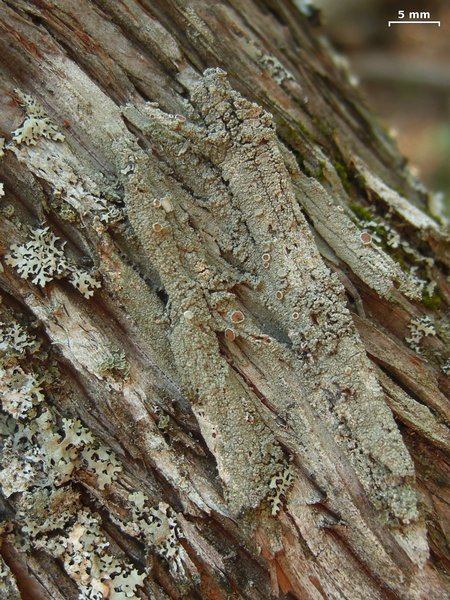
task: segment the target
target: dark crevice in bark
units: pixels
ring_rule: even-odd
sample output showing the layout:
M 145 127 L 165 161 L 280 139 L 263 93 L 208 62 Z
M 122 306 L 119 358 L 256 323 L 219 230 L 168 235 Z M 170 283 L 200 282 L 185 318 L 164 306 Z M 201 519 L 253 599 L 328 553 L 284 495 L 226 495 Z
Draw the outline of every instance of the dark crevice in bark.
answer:
M 439 418 L 439 415 L 422 399 L 412 390 L 407 386 L 401 378 L 399 378 L 397 373 L 391 368 L 389 364 L 383 363 L 377 360 L 376 357 L 372 357 L 372 359 L 385 374 L 400 388 L 414 401 L 418 403 L 423 406 L 426 406 L 435 417 Z

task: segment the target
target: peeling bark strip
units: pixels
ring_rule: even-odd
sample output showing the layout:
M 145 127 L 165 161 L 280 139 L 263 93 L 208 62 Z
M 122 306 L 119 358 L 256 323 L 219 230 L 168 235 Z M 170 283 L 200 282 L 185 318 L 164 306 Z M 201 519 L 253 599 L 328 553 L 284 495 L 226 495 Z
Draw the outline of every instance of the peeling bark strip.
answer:
M 316 42 L 310 13 L 302 14 L 289 2 L 120 1 L 4 0 L 0 6 L 3 111 L 0 116 L 0 178 L 5 184 L 0 206 L 0 366 L 1 434 L 0 479 L 2 508 L 0 590 L 3 598 L 90 599 L 159 598 L 440 599 L 450 594 L 446 532 L 448 528 L 448 375 L 448 238 L 426 208 L 426 195 L 334 63 L 333 56 Z

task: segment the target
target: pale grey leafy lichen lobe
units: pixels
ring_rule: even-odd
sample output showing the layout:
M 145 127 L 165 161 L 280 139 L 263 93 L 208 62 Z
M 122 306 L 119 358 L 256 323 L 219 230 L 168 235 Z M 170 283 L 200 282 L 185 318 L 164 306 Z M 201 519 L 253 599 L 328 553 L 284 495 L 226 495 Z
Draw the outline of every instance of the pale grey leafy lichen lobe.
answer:
M 14 544 L 20 543 L 22 550 L 41 549 L 61 561 L 66 572 L 78 585 L 80 598 L 104 597 L 97 594 L 108 589 L 118 598 L 123 594 L 131 595 L 147 574 L 139 574 L 128 562 L 116 558 L 107 550 L 110 544 L 101 528 L 101 518 L 80 502 L 80 495 L 74 486 L 78 470 L 88 470 L 95 476 L 98 489 L 102 490 L 113 481 L 121 470 L 121 465 L 109 448 L 102 445 L 78 419 L 59 418 L 55 409 L 49 405 L 42 373 L 35 372 L 42 358 L 41 344 L 12 318 L 8 324 L 2 323 L 0 329 L 0 372 L 1 376 L 0 395 L 2 411 L 0 415 L 0 435 L 2 443 L 0 459 L 0 484 L 2 492 L 15 512 L 15 527 L 8 536 Z M 0 593 L 5 589 L 3 578 L 7 572 L 3 567 L 0 573 Z M 15 589 L 11 583 L 11 598 Z M 123 574 L 116 579 L 115 574 Z
M 5 258 L 6 264 L 14 267 L 22 278 L 31 279 L 32 283 L 43 287 L 55 278 L 60 278 L 67 275 L 71 283 L 85 298 L 89 298 L 94 294 L 94 290 L 102 285 L 88 272 L 71 263 L 66 257 L 64 251 L 65 242 L 58 244 L 59 240 L 48 227 L 42 228 L 31 229 L 30 239 L 24 244 L 14 244 L 9 248 L 10 253 Z
M 137 587 L 142 585 L 148 574 L 148 569 L 136 569 L 130 561 L 117 554 L 105 529 L 103 518 L 84 503 L 77 486 L 86 473 L 93 489 L 101 493 L 114 482 L 122 471 L 122 465 L 110 448 L 99 441 L 78 419 L 60 418 L 56 409 L 50 404 L 46 388 L 51 378 L 47 372 L 43 376 L 41 363 L 46 351 L 44 342 L 32 335 L 5 310 L 1 313 L 6 322 L 0 322 L 0 434 L 1 442 L 0 465 L 0 484 L 2 492 L 15 512 L 15 529 L 2 531 L 10 543 L 20 547 L 21 551 L 42 550 L 62 563 L 65 571 L 78 587 L 79 599 L 111 597 L 117 599 L 136 597 Z M 164 501 L 153 507 L 148 506 L 149 500 L 141 491 L 129 496 L 129 513 L 126 520 L 111 513 L 111 520 L 128 534 L 143 541 L 147 549 L 157 553 L 167 561 L 171 572 L 183 575 L 187 556 L 179 541 L 182 536 L 174 510 Z M 0 561 L 0 596 L 7 598 L 20 598 L 14 585 L 14 578 L 5 564 Z M 120 352 L 113 353 L 104 368 L 119 370 L 126 368 L 125 356 Z
M 56 125 L 52 122 L 43 108 L 34 98 L 18 89 L 14 91 L 26 113 L 26 117 L 22 125 L 13 132 L 13 139 L 16 144 L 36 145 L 37 141 L 42 137 L 56 141 L 65 141 L 64 135 L 60 133 Z
M 134 172 L 124 177 L 128 213 L 139 240 L 159 272 L 169 298 L 171 325 L 170 340 L 179 370 L 189 391 L 205 438 L 217 461 L 233 507 L 254 506 L 269 478 L 270 466 L 280 460 L 280 452 L 268 432 L 256 436 L 245 420 L 242 397 L 253 400 L 231 372 L 221 353 L 214 330 L 224 331 L 225 314 L 214 308 L 210 297 L 218 290 L 200 278 L 195 265 L 201 262 L 214 272 L 214 261 L 226 260 L 253 280 L 251 293 L 263 310 L 275 313 L 279 336 L 296 352 L 295 364 L 306 398 L 316 415 L 326 424 L 335 441 L 345 450 L 371 500 L 394 520 L 407 523 L 417 518 L 416 497 L 410 485 L 415 477 L 412 462 L 370 367 L 345 305 L 343 287 L 323 264 L 311 234 L 298 206 L 270 115 L 232 90 L 223 71 L 208 70 L 191 95 L 198 117 L 194 124 L 181 117 L 171 116 L 150 105 L 141 113 L 129 107 L 126 112 L 164 156 L 164 161 L 196 195 L 192 195 L 160 171 L 167 169 L 141 153 Z M 248 327 L 255 326 L 254 336 L 265 335 L 264 324 L 249 321 L 238 334 L 249 335 Z M 174 211 L 162 214 L 155 202 L 169 195 Z M 251 440 L 252 452 L 242 471 L 243 444 L 242 440 Z M 228 306 L 241 309 L 233 293 L 228 293 Z M 207 240 L 208 255 L 202 248 L 202 240 Z M 351 380 L 345 370 L 351 365 L 353 372 Z M 209 241 L 209 232 L 214 232 L 214 242 Z M 270 444 L 270 453 L 262 450 Z

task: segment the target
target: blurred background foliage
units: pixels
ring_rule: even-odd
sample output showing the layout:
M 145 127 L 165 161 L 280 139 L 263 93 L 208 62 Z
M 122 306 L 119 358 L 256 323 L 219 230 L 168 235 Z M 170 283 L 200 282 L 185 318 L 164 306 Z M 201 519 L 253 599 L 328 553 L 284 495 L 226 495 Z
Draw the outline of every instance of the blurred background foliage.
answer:
M 406 0 L 402 2 L 394 0 L 314 0 L 314 5 L 322 10 L 323 30 L 331 40 L 335 48 L 349 59 L 351 72 L 358 77 L 367 104 L 379 114 L 387 127 L 395 133 L 400 150 L 409 160 L 412 167 L 432 191 L 437 193 L 434 202 L 442 200 L 445 217 L 450 218 L 450 0 Z M 430 12 L 432 20 L 441 20 L 441 27 L 429 24 L 395 25 L 388 27 L 388 21 L 398 19 L 398 10 Z

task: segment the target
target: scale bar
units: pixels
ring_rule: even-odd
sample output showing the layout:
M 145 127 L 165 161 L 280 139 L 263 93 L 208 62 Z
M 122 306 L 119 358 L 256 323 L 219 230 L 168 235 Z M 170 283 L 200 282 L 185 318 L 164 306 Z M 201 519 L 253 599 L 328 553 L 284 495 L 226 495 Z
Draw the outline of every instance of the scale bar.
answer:
M 415 20 L 409 21 L 402 20 L 400 21 L 390 21 L 389 20 L 388 25 L 390 28 L 391 24 L 437 24 L 440 28 L 440 21 L 432 21 L 428 20 L 422 21 Z

